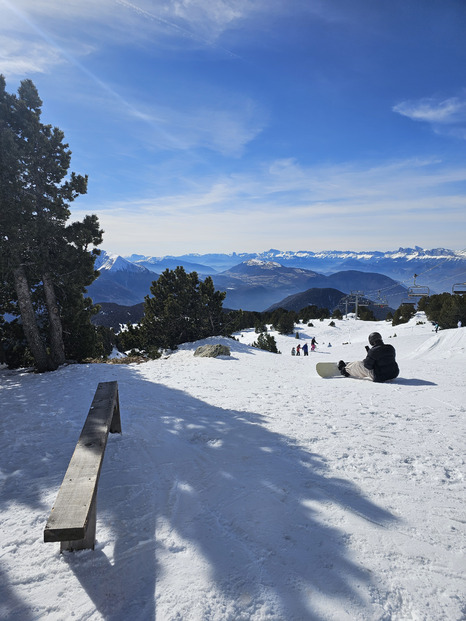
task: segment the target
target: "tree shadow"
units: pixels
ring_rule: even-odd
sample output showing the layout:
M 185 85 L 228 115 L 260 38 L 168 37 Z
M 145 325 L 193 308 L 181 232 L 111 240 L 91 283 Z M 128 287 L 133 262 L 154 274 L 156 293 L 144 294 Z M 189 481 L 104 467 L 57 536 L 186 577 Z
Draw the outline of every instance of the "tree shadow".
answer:
M 180 391 L 129 375 L 119 378 L 120 398 L 123 419 L 131 412 L 129 421 L 124 426 L 122 439 L 109 462 L 112 482 L 107 468 L 99 503 L 102 516 L 107 515 L 115 526 L 114 569 L 127 576 L 130 561 L 143 568 L 147 562 L 157 575 L 152 556 L 182 565 L 190 547 L 194 546 L 208 563 L 209 573 L 218 593 L 237 606 L 236 615 L 244 614 L 243 605 L 250 614 L 265 600 L 275 602 L 274 614 L 279 618 L 308 619 L 314 614 L 312 593 L 354 601 L 359 601 L 358 590 L 351 585 L 371 582 L 370 574 L 351 560 L 346 541 L 347 533 L 322 521 L 321 505 L 335 505 L 373 523 L 384 525 L 395 519 L 393 515 L 368 500 L 351 482 L 330 476 L 324 458 L 301 447 L 288 438 L 267 429 L 265 418 L 259 414 L 215 407 Z M 101 592 L 79 564 L 74 570 L 100 611 L 109 619 L 124 619 L 115 612 L 107 616 Z M 185 615 L 192 603 L 186 595 Z M 153 597 L 153 591 L 148 584 L 146 594 Z M 138 560 L 139 550 L 148 557 Z M 142 593 L 135 600 L 143 601 Z
M 259 414 L 215 407 L 184 392 L 145 380 L 135 367 L 100 365 L 94 387 L 84 386 L 75 408 L 84 411 L 76 418 L 83 421 L 98 381 L 118 380 L 123 436 L 110 436 L 100 479 L 97 509 L 97 550 L 63 554 L 64 559 L 104 619 L 111 621 L 156 619 L 158 605 L 166 606 L 167 594 L 158 592 L 167 571 L 185 571 L 190 580 L 199 568 L 189 566 L 198 561 L 192 550 L 200 552 L 213 590 L 197 594 L 198 606 L 208 605 L 209 597 L 220 598 L 231 607 L 233 618 L 250 618 L 268 602 L 271 618 L 302 619 L 319 618 L 317 602 L 327 597 L 364 607 L 357 585 L 371 586 L 371 574 L 352 560 L 344 527 L 331 525 L 324 515 L 331 506 L 382 526 L 396 519 L 392 514 L 369 501 L 352 482 L 331 476 L 324 456 L 309 452 L 289 438 L 267 429 L 267 419 Z M 44 416 L 40 443 L 54 454 L 41 468 L 41 459 L 29 453 L 24 478 L 32 489 L 25 502 L 42 514 L 44 526 L 50 509 L 41 500 L 44 489 L 58 488 L 81 429 L 78 422 L 70 432 L 66 419 L 61 425 Z M 182 618 L 190 618 L 193 590 L 179 578 L 176 601 Z M 62 392 L 66 394 L 66 381 L 74 381 L 71 369 L 58 372 L 63 380 Z M 21 486 L 12 486 L 7 497 L 12 500 L 21 498 Z
M 5 572 L 0 567 L 0 619 L 6 619 L 11 620 L 16 619 L 19 621 L 33 621 L 36 617 L 25 602 L 22 601 L 15 591 L 13 585 L 9 584 L 9 581 Z
M 8 572 L 9 563 L 15 563 L 22 552 L 29 557 L 33 555 L 30 550 L 32 522 L 26 526 L 22 522 L 20 513 L 24 507 L 29 508 L 31 515 L 43 516 L 48 509 L 40 496 L 44 485 L 52 485 L 48 472 L 46 451 L 42 450 L 44 440 L 34 433 L 37 425 L 34 415 L 40 407 L 41 397 L 37 390 L 39 376 L 24 372 L 13 372 L 3 371 L 1 375 L 0 406 L 0 435 L 2 442 L 0 453 L 0 515 L 5 516 L 14 516 L 14 519 L 4 518 L 0 520 L 0 535 L 2 567 L 0 569 L 0 618 L 29 621 L 38 617 L 22 598 L 16 585 L 16 581 Z M 36 386 L 36 390 L 22 391 L 23 380 Z

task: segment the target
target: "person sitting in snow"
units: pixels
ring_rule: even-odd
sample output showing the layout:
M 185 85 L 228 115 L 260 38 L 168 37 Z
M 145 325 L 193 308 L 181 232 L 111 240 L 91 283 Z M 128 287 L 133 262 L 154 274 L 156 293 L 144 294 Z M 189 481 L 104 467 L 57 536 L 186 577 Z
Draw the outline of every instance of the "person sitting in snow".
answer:
M 368 341 L 371 347 L 366 346 L 366 350 L 367 354 L 365 360 L 346 363 L 340 359 L 338 366 L 341 374 L 347 377 L 365 379 L 369 379 L 375 382 L 383 382 L 397 377 L 399 373 L 399 368 L 396 359 L 396 354 L 395 349 L 392 345 L 384 344 L 381 336 L 379 332 L 374 332 L 369 335 Z

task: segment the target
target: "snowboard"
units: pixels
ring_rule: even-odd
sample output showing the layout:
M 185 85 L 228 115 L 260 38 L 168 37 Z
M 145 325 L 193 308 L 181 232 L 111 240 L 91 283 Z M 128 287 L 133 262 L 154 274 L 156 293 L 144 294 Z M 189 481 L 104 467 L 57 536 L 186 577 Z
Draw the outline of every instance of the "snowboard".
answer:
M 324 378 L 335 377 L 343 377 L 340 372 L 338 368 L 338 363 L 334 362 L 320 362 L 316 364 L 316 370 L 319 375 Z

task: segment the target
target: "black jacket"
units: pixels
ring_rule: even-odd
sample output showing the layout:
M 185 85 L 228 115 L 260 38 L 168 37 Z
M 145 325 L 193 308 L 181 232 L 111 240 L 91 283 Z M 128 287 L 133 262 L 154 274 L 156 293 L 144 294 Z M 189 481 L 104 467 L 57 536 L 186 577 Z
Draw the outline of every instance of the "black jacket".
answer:
M 366 368 L 374 371 L 374 382 L 383 382 L 397 377 L 399 373 L 399 368 L 395 360 L 396 354 L 395 350 L 393 346 L 379 341 L 376 345 L 369 349 L 363 363 Z

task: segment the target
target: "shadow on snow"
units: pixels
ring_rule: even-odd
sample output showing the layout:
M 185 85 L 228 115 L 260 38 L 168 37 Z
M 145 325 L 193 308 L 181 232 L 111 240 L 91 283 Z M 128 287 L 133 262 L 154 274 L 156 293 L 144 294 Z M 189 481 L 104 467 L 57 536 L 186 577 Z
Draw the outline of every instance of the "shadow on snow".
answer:
M 29 419 L 14 414 L 5 424 L 16 425 L 17 446 L 0 458 L 4 482 L 0 504 L 2 508 L 13 502 L 25 504 L 37 513 L 42 531 L 84 422 L 97 382 L 118 379 L 123 436 L 110 435 L 99 485 L 96 550 L 64 554 L 64 558 L 104 619 L 115 621 L 155 619 L 157 597 L 157 580 L 165 562 L 182 560 L 187 548 L 194 547 L 208 564 L 212 590 L 236 607 L 236 613 L 250 616 L 266 601 L 271 602 L 274 618 L 301 619 L 318 618 L 313 596 L 360 602 L 356 584 L 371 585 L 370 573 L 350 559 L 344 530 L 327 524 L 320 509 L 331 504 L 382 526 L 396 518 L 370 501 L 349 481 L 330 476 L 324 457 L 305 450 L 287 437 L 268 430 L 262 415 L 211 406 L 187 393 L 145 380 L 133 366 L 102 365 L 96 372 L 95 385 L 83 384 L 79 403 L 67 402 L 67 383 L 73 380 L 73 366 L 54 373 L 54 403 L 40 405 L 40 390 L 22 396 L 21 412 L 30 412 Z M 12 585 L 4 582 L 0 592 L 4 608 L 16 612 L 23 621 L 35 618 L 35 614 L 20 607 Z M 49 408 L 50 413 L 32 422 L 36 408 Z M 51 549 L 50 563 L 58 563 L 59 551 Z M 50 506 L 43 502 L 44 493 L 51 497 Z

